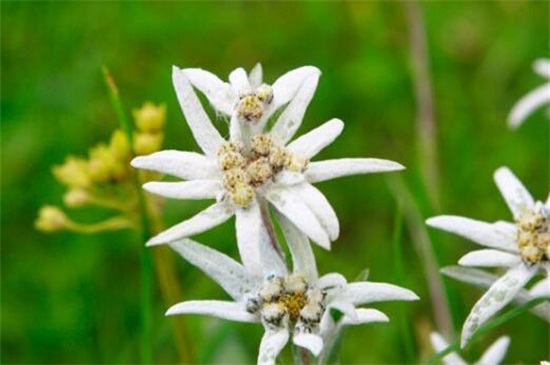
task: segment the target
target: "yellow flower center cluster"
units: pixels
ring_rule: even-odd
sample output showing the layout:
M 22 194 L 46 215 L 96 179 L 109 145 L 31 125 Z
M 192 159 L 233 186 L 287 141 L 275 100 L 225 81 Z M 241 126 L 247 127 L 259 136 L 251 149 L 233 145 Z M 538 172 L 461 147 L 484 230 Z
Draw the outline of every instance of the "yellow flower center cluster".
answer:
M 250 152 L 246 153 L 242 144 L 235 142 L 227 142 L 222 146 L 218 152 L 218 163 L 223 172 L 223 183 L 231 198 L 234 203 L 239 206 L 244 207 L 248 206 L 254 199 L 254 189 L 262 186 L 271 179 L 278 173 L 285 168 L 291 171 L 302 172 L 307 166 L 308 161 L 303 157 L 290 152 L 284 148 L 275 143 L 271 137 L 265 134 L 260 134 L 252 137 Z
M 260 313 L 264 322 L 269 325 L 280 326 L 283 319 L 287 319 L 294 323 L 299 322 L 302 328 L 311 330 L 318 325 L 325 310 L 324 300 L 324 296 L 319 289 L 310 285 L 304 277 L 298 274 L 292 274 L 281 277 L 273 277 L 267 280 L 262 286 L 255 297 L 250 298 L 247 304 L 247 310 L 252 313 Z
M 264 84 L 258 88 L 255 92 L 241 96 L 236 108 L 237 116 L 242 120 L 250 122 L 255 122 L 262 118 L 265 112 L 265 110 L 271 103 L 273 99 L 273 91 L 271 87 Z
M 525 262 L 531 264 L 535 264 L 544 260 L 549 262 L 550 258 L 550 233 L 549 229 L 550 223 L 548 217 L 541 211 L 537 212 L 533 212 L 523 216 L 517 220 L 517 242 L 520 255 Z

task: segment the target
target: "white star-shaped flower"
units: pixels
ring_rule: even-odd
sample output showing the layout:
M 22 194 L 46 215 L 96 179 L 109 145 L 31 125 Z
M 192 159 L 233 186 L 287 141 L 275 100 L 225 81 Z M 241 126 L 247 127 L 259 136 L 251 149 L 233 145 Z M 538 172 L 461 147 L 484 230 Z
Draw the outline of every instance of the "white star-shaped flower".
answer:
M 348 283 L 342 275 L 333 273 L 319 277 L 310 244 L 306 236 L 283 216 L 280 221 L 293 258 L 293 272 L 289 271 L 267 239 L 260 240 L 260 260 L 254 265 L 242 265 L 222 253 L 188 239 L 184 239 L 170 243 L 170 246 L 189 262 L 199 268 L 220 285 L 232 297 L 232 301 L 212 300 L 187 301 L 175 305 L 167 311 L 166 315 L 185 314 L 203 314 L 240 322 L 262 323 L 265 330 L 259 349 L 258 364 L 274 364 L 277 356 L 287 343 L 291 335 L 294 344 L 307 349 L 316 356 L 320 354 L 328 337 L 337 327 L 375 322 L 385 322 L 389 320 L 386 315 L 375 309 L 355 308 L 368 303 L 395 300 L 418 300 L 417 296 L 411 291 L 391 284 L 370 282 L 360 282 Z M 337 321 L 331 317 L 331 310 L 338 310 L 343 315 Z M 254 266 L 257 270 L 247 269 Z
M 255 262 L 247 256 L 257 256 L 258 225 L 266 224 L 270 205 L 289 219 L 313 241 L 326 249 L 339 236 L 339 224 L 335 213 L 324 195 L 311 184 L 347 175 L 401 170 L 404 166 L 392 161 L 370 158 L 349 158 L 311 162 L 312 158 L 337 137 L 343 129 L 343 122 L 333 119 L 289 143 L 300 125 L 302 118 L 315 90 L 320 73 L 315 67 L 307 66 L 286 73 L 271 86 L 261 85 L 261 70 L 258 66 L 248 78 L 241 68 L 230 74 L 231 84 L 225 84 L 208 72 L 195 69 L 173 69 L 173 81 L 184 115 L 203 154 L 171 150 L 135 158 L 132 162 L 133 167 L 156 171 L 186 180 L 182 182 L 150 182 L 143 186 L 148 191 L 168 198 L 185 199 L 216 199 L 215 203 L 203 211 L 152 238 L 147 245 L 167 243 L 205 231 L 226 221 L 235 214 L 239 249 L 244 262 Z M 203 91 L 217 109 L 225 113 L 231 113 L 236 125 L 229 141 L 224 140 L 209 119 L 193 89 L 190 78 L 196 87 Z M 268 133 L 253 131 L 280 107 L 285 106 Z M 254 99 L 249 105 L 261 105 L 261 112 L 252 113 L 259 118 L 247 118 L 248 113 L 242 105 L 243 96 Z
M 508 124 L 510 128 L 515 129 L 519 127 L 534 111 L 545 105 L 550 105 L 550 59 L 538 59 L 533 63 L 533 68 L 536 73 L 547 80 L 546 83 L 533 90 L 523 97 L 515 104 L 508 117 Z
M 461 266 L 494 267 L 503 267 L 508 269 L 505 274 L 493 283 L 488 290 L 474 306 L 464 324 L 460 344 L 463 348 L 476 330 L 516 297 L 522 288 L 539 272 L 546 272 L 546 278 L 538 284 L 532 295 L 541 297 L 550 296 L 550 287 L 548 279 L 550 252 L 550 202 L 536 202 L 516 176 L 507 167 L 500 167 L 494 174 L 495 181 L 513 215 L 515 223 L 504 222 L 488 223 L 457 216 L 439 216 L 428 219 L 427 224 L 433 227 L 448 231 L 469 239 L 488 248 L 474 251 L 465 255 L 458 261 Z
M 482 354 L 478 361 L 477 361 L 472 364 L 481 365 L 498 365 L 503 361 L 510 343 L 510 338 L 507 336 L 501 336 Z M 436 352 L 440 352 L 446 349 L 449 345 L 439 333 L 434 332 L 429 336 L 433 347 Z M 446 365 L 467 365 L 468 363 L 459 355 L 453 352 L 447 355 L 443 359 L 443 363 Z

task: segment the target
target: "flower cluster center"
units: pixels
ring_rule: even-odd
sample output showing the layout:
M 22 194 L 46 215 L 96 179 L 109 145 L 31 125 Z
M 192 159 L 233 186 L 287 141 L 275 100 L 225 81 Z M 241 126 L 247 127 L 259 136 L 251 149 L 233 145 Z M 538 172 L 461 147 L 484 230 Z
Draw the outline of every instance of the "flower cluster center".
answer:
M 236 107 L 237 116 L 242 120 L 249 122 L 256 122 L 262 118 L 267 107 L 272 103 L 273 97 L 273 91 L 271 87 L 264 84 L 257 88 L 255 92 L 241 95 Z
M 283 325 L 283 321 L 289 321 L 302 329 L 310 331 L 318 325 L 325 310 L 325 297 L 319 288 L 312 285 L 302 276 L 298 274 L 293 274 L 282 277 L 271 277 L 264 283 L 255 296 L 249 298 L 247 302 L 247 311 L 254 313 L 259 313 L 264 323 L 269 326 L 279 327 Z
M 517 220 L 517 242 L 520 255 L 525 263 L 534 264 L 544 261 L 550 261 L 550 221 L 548 216 L 544 213 L 542 209 L 538 211 L 529 213 Z
M 237 142 L 228 142 L 224 143 L 218 152 L 218 162 L 220 167 L 223 172 L 223 183 L 231 198 L 234 203 L 239 206 L 244 207 L 248 206 L 254 199 L 254 190 L 264 185 L 285 168 L 292 171 L 301 172 L 306 168 L 308 161 L 304 158 L 291 152 L 274 142 L 272 138 L 265 134 L 258 134 L 252 138 L 250 151 L 245 151 L 243 145 Z

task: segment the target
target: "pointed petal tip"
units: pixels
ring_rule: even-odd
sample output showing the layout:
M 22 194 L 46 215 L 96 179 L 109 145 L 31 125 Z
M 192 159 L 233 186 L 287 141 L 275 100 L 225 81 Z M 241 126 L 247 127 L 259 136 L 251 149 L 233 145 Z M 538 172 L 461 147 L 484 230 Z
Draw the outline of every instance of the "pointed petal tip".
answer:
M 147 247 L 151 247 L 156 246 L 167 243 L 168 242 L 159 241 L 156 236 L 148 240 L 145 245 Z

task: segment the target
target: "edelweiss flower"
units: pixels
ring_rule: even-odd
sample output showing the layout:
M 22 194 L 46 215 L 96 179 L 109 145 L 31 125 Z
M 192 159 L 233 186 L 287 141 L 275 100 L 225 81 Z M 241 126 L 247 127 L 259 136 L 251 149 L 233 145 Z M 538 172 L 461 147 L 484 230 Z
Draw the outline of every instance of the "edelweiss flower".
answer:
M 328 122 L 288 144 L 301 123 L 306 108 L 316 88 L 319 72 L 315 67 L 307 66 L 290 72 L 278 79 L 271 87 L 261 85 L 261 70 L 258 66 L 247 79 L 243 69 L 238 69 L 230 75 L 231 85 L 225 84 L 208 72 L 195 69 L 173 69 L 173 81 L 184 114 L 196 140 L 205 154 L 177 151 L 162 151 L 131 161 L 134 167 L 162 172 L 189 181 L 181 182 L 155 182 L 144 185 L 145 190 L 166 197 L 180 199 L 217 199 L 215 203 L 205 210 L 152 238 L 147 245 L 166 243 L 205 231 L 224 222 L 235 214 L 239 249 L 244 261 L 249 262 L 246 255 L 258 255 L 255 242 L 260 238 L 249 230 L 269 218 L 268 203 L 288 218 L 311 239 L 326 249 L 339 236 L 339 224 L 335 213 L 323 194 L 312 185 L 313 183 L 353 174 L 400 170 L 404 167 L 392 161 L 377 159 L 341 159 L 313 162 L 308 161 L 340 135 L 344 124 L 336 118 Z M 252 133 L 252 128 L 244 128 L 246 136 L 236 127 L 232 129 L 230 141 L 225 141 L 214 127 L 195 94 L 189 79 L 203 91 L 215 107 L 225 113 L 232 113 L 233 124 L 242 125 L 264 123 L 273 112 L 283 104 L 288 104 L 276 120 L 269 133 Z M 249 114 L 242 109 L 241 101 L 250 96 L 263 107 L 261 112 Z
M 263 323 L 265 333 L 261 341 L 258 358 L 258 364 L 274 364 L 276 358 L 288 341 L 291 333 L 294 344 L 309 350 L 316 356 L 322 351 L 326 337 L 335 326 L 354 325 L 372 322 L 384 322 L 389 320 L 380 310 L 355 308 L 368 303 L 391 300 L 415 300 L 419 298 L 412 292 L 400 287 L 384 283 L 364 282 L 348 283 L 342 275 L 333 273 L 318 277 L 314 256 L 307 238 L 289 221 L 282 217 L 282 224 L 293 258 L 293 271 L 289 272 L 280 257 L 266 239 L 260 241 L 261 261 L 245 267 L 222 253 L 187 239 L 171 242 L 170 246 L 188 261 L 202 270 L 221 286 L 232 297 L 232 301 L 209 300 L 187 301 L 175 305 L 167 311 L 166 315 L 183 314 L 204 314 L 241 322 Z M 342 317 L 336 322 L 331 316 L 331 310 L 336 310 L 342 313 Z M 248 267 L 257 267 L 259 270 L 249 270 Z
M 533 67 L 535 72 L 547 80 L 547 82 L 529 93 L 517 102 L 511 111 L 508 118 L 508 123 L 509 127 L 514 129 L 519 127 L 525 120 L 531 114 L 540 107 L 546 105 L 550 105 L 550 59 L 539 59 L 534 62 Z
M 500 221 L 492 224 L 457 216 L 437 216 L 427 220 L 428 225 L 457 234 L 489 248 L 471 252 L 459 259 L 459 264 L 465 266 L 494 267 L 505 267 L 509 270 L 494 283 L 475 305 L 466 320 L 462 331 L 461 346 L 464 347 L 474 332 L 497 312 L 514 299 L 525 284 L 539 272 L 546 270 L 547 278 L 536 285 L 538 289 L 534 291 L 533 296 L 550 296 L 550 287 L 548 279 L 550 268 L 550 202 L 536 202 L 522 184 L 508 168 L 502 167 L 495 172 L 494 178 L 498 187 L 513 215 L 516 224 Z
M 511 339 L 507 336 L 502 336 L 493 343 L 482 355 L 479 360 L 472 364 L 487 365 L 497 365 L 501 363 L 505 356 Z M 449 345 L 439 333 L 433 332 L 430 336 L 431 343 L 437 353 L 446 349 Z M 443 358 L 443 363 L 447 365 L 464 365 L 469 364 L 457 354 L 453 352 Z

